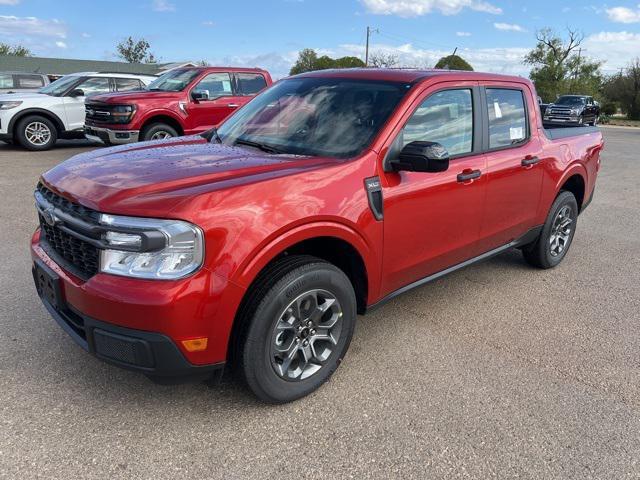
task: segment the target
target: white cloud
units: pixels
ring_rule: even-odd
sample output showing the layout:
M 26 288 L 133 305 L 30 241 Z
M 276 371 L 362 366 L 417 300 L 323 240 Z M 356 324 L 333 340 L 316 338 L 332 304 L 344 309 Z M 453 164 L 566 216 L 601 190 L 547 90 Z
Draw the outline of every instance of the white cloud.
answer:
M 0 5 L 12 5 L 10 6 L 16 5 L 21 2 L 19 1 L 21 0 L 0 0 Z
M 369 13 L 384 15 L 395 15 L 403 17 L 412 17 L 426 15 L 436 10 L 445 15 L 454 15 L 466 8 L 477 11 L 493 14 L 502 14 L 502 9 L 482 0 L 360 0 L 364 5 Z
M 468 37 L 472 35 L 470 32 L 461 31 L 458 31 L 457 33 L 456 31 L 456 35 L 460 37 Z
M 67 44 L 63 41 L 56 41 L 55 44 L 58 48 L 66 49 L 67 48 Z
M 81 37 L 84 38 L 89 38 L 92 36 L 88 33 L 84 32 L 82 34 L 81 32 Z
M 66 38 L 67 34 L 66 26 L 60 21 L 55 19 L 49 20 L 45 20 L 34 17 L 21 17 L 0 15 L 0 35 L 7 36 L 19 40 L 24 37 L 33 36 L 61 38 Z
M 215 25 L 215 23 L 213 21 L 209 20 L 207 21 L 203 21 L 202 24 L 204 26 L 208 26 L 210 27 Z
M 583 43 L 584 50 L 589 57 L 602 61 L 606 61 L 602 69 L 607 73 L 612 73 L 622 67 L 626 67 L 632 59 L 638 56 L 640 41 L 640 33 L 635 33 L 623 31 L 619 32 L 605 32 L 603 31 L 586 37 Z
M 640 22 L 640 3 L 636 9 L 629 8 L 625 7 L 617 7 L 611 8 L 606 10 L 608 16 L 611 21 L 621 23 L 636 23 Z
M 525 29 L 519 25 L 515 24 L 503 23 L 498 22 L 493 24 L 496 29 L 503 31 L 525 32 L 526 32 L 526 29 Z
M 175 11 L 175 5 L 171 3 L 167 0 L 153 0 L 152 8 L 154 11 L 161 12 L 170 12 Z

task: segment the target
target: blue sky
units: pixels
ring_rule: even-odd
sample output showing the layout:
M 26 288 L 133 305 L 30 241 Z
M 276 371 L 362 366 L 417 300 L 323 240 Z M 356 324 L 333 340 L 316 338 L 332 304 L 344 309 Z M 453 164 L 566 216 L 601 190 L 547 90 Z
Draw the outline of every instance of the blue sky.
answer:
M 430 67 L 439 57 L 456 49 L 478 70 L 526 74 L 529 68 L 522 65 L 522 57 L 535 43 L 535 30 L 549 26 L 561 32 L 567 25 L 581 30 L 585 35 L 583 54 L 606 62 L 604 72 L 614 72 L 640 53 L 640 1 L 611 0 L 607 3 L 585 1 L 421 0 L 112 0 L 106 2 L 64 0 L 0 0 L 0 42 L 25 44 L 37 55 L 89 59 L 115 59 L 115 45 L 121 38 L 131 35 L 148 39 L 155 54 L 163 61 L 196 60 L 204 59 L 214 64 L 258 66 L 269 69 L 277 78 L 286 75 L 299 50 L 308 47 L 333 56 L 352 55 L 363 56 L 366 25 L 378 30 L 371 37 L 371 50 L 395 54 L 407 66 Z

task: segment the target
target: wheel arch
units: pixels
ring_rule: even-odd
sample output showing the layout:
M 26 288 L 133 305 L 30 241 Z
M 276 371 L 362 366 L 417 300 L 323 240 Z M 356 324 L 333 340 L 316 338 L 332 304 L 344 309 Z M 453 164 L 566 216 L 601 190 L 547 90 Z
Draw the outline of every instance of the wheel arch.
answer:
M 184 135 L 184 130 L 182 125 L 180 121 L 174 116 L 168 113 L 162 112 L 156 112 L 151 114 L 146 118 L 144 120 L 140 128 L 141 132 L 146 128 L 155 123 L 164 123 L 170 126 L 176 130 L 179 135 Z
M 8 125 L 7 132 L 15 138 L 15 127 L 18 122 L 26 116 L 35 115 L 39 115 L 44 117 L 53 122 L 56 127 L 58 135 L 63 134 L 66 130 L 63 122 L 58 115 L 48 110 L 39 108 L 27 108 L 17 113 L 13 116 Z
M 584 203 L 586 192 L 586 182 L 585 177 L 582 172 L 575 170 L 570 172 L 563 178 L 558 187 L 556 196 L 561 191 L 565 190 L 570 192 L 575 196 L 579 210 L 582 210 Z

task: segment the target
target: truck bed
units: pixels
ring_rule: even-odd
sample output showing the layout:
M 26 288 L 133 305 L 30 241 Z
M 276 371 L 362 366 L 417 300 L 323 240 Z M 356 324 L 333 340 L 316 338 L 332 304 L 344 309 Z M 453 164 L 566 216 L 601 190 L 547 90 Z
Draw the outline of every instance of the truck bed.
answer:
M 554 140 L 576 136 L 599 132 L 600 131 L 598 127 L 588 126 L 583 126 L 581 127 L 571 127 L 543 128 L 544 132 L 548 139 Z

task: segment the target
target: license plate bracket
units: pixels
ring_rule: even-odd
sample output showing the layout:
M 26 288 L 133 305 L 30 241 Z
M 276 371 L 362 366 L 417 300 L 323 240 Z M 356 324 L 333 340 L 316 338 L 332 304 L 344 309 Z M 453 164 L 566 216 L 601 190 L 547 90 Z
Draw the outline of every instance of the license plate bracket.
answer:
M 33 263 L 32 272 L 36 289 L 40 297 L 56 309 L 60 310 L 63 304 L 62 298 L 60 277 L 50 268 L 40 261 L 37 261 Z

